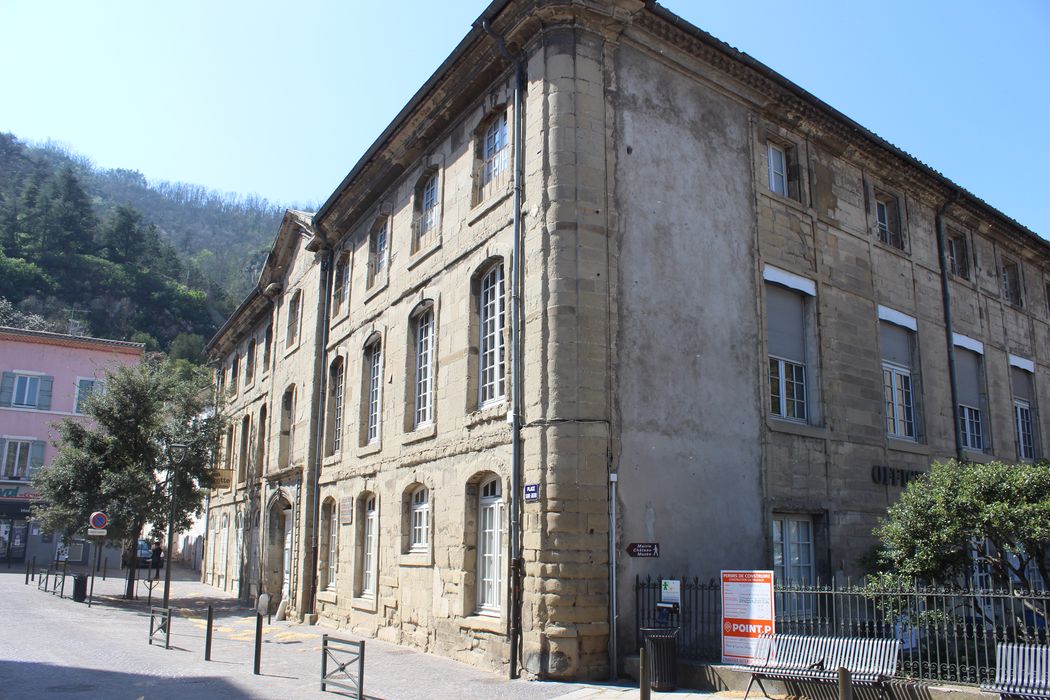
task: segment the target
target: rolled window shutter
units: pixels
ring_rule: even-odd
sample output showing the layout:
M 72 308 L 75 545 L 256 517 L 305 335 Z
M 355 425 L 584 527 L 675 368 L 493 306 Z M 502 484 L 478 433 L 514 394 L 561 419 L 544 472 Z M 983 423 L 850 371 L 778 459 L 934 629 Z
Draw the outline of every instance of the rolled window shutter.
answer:
M 766 284 L 768 338 L 769 354 L 801 364 L 805 363 L 804 320 L 804 300 L 801 294 L 773 284 Z
M 11 406 L 13 402 L 14 387 L 16 378 L 14 374 L 9 372 L 4 372 L 0 381 L 0 406 Z
M 980 385 L 980 360 L 977 353 L 955 346 L 955 357 L 957 372 L 957 381 L 958 399 L 960 403 L 979 409 L 981 408 Z
M 1024 400 L 1030 402 L 1032 401 L 1032 389 L 1031 374 L 1017 367 L 1011 367 L 1011 381 L 1015 398 Z
M 52 401 L 53 377 L 47 376 L 40 377 L 38 400 L 37 407 L 40 410 L 50 410 Z
M 0 474 L 6 474 L 6 454 L 5 450 L 6 444 L 6 440 L 0 437 Z
M 34 476 L 39 468 L 43 466 L 44 461 L 45 441 L 33 441 L 31 445 L 28 475 L 30 478 Z
M 880 322 L 879 327 L 882 359 L 910 369 L 912 365 L 911 332 L 907 329 L 888 322 Z

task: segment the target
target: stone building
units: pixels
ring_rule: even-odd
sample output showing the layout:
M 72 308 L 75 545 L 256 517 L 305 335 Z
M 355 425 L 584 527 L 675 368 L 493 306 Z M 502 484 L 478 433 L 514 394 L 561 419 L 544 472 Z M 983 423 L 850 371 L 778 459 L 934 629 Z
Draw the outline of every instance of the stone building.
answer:
M 774 568 L 780 578 L 802 580 L 860 573 L 876 521 L 907 479 L 939 458 L 1029 460 L 1047 455 L 1050 430 L 1038 407 L 1050 398 L 1050 244 L 773 71 L 654 4 L 637 0 L 494 0 L 471 31 L 365 154 L 315 215 L 288 214 L 257 289 L 210 345 L 232 421 L 223 467 L 237 471 L 232 490 L 217 489 L 210 500 L 207 578 L 228 587 L 236 576 L 284 600 L 287 613 L 514 673 L 559 678 L 601 677 L 634 643 L 634 577 L 654 573 L 711 576 L 723 568 Z M 623 551 L 629 542 L 660 542 L 660 559 L 632 559 Z

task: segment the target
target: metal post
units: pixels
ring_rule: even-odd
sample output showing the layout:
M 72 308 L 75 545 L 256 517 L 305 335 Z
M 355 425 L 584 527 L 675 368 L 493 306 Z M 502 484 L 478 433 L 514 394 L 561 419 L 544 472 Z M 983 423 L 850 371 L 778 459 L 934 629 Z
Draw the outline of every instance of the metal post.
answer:
M 851 673 L 846 667 L 840 667 L 837 669 L 838 677 L 838 700 L 852 700 L 853 696 L 851 678 Z
M 93 591 L 96 573 L 98 570 L 101 558 L 102 546 L 100 538 L 96 543 L 96 566 L 92 572 L 89 596 L 88 599 L 88 606 L 91 607 L 93 598 Z
M 103 560 L 102 575 L 102 580 L 104 581 L 106 580 L 108 560 L 108 556 L 107 558 Z
M 650 686 L 645 647 L 643 645 L 639 651 L 639 678 L 640 700 L 650 700 Z
M 205 647 L 204 659 L 207 661 L 211 660 L 212 637 L 213 631 L 213 606 L 209 605 L 208 608 Z
M 325 680 L 327 676 L 328 641 L 329 635 L 325 633 L 322 638 L 322 649 L 321 672 L 321 683 L 320 685 L 322 693 L 326 691 L 326 687 Z
M 30 580 L 30 562 L 27 558 L 26 563 L 25 581 L 25 585 L 28 585 Z
M 254 656 L 254 675 L 260 675 L 261 646 L 262 642 L 262 637 L 263 615 L 257 612 L 256 629 Z
M 35 580 L 37 569 L 36 563 L 36 559 L 35 555 L 32 559 L 32 567 L 31 580 Z
M 364 700 L 363 683 L 363 678 L 365 654 L 365 643 L 362 639 L 360 643 L 358 659 L 357 698 L 357 700 Z

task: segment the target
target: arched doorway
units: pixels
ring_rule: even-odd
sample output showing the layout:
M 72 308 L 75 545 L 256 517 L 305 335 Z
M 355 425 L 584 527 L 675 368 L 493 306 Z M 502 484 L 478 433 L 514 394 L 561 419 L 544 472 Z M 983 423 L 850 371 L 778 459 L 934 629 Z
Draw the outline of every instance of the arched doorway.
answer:
M 265 563 L 264 590 L 271 598 L 271 609 L 275 610 L 281 601 L 288 599 L 291 576 L 292 554 L 292 544 L 294 524 L 291 503 L 283 493 L 278 493 L 271 499 L 267 512 L 267 544 L 264 559 Z

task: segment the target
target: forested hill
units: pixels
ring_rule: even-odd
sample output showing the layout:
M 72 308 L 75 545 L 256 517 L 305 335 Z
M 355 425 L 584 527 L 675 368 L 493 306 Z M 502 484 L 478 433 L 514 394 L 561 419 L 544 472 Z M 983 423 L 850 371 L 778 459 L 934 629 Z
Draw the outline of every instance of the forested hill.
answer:
M 149 183 L 138 171 L 98 169 L 85 159 L 55 146 L 30 146 L 10 134 L 0 133 L 0 298 L 10 302 L 0 325 L 30 318 L 52 330 L 147 342 L 166 349 L 179 334 L 209 337 L 240 302 L 254 281 L 281 219 L 283 208 L 262 199 L 222 194 L 194 185 L 179 183 Z

